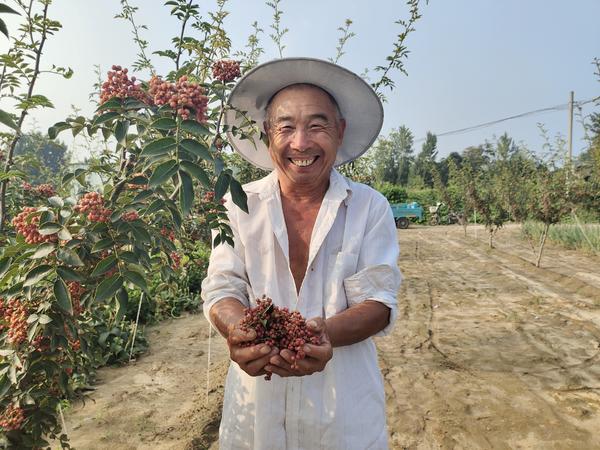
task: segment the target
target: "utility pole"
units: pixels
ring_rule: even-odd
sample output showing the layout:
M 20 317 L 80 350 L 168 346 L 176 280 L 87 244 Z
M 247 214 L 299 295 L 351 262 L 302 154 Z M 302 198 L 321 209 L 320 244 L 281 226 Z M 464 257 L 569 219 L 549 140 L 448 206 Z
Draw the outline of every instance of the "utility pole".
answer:
M 574 91 L 570 91 L 569 112 L 569 121 L 568 144 L 568 157 L 567 162 L 570 167 L 571 172 L 573 170 L 572 163 L 572 152 L 573 130 L 573 125 L 574 103 Z

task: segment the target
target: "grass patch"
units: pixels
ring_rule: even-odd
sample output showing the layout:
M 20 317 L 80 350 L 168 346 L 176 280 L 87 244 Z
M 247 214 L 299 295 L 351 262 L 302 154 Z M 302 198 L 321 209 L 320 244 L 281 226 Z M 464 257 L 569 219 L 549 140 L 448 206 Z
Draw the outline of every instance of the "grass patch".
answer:
M 582 250 L 591 253 L 600 253 L 600 224 L 581 224 L 581 226 L 574 224 L 556 224 L 550 226 L 548 234 L 548 240 L 569 249 Z M 538 243 L 543 229 L 543 222 L 525 221 L 520 229 L 523 237 Z

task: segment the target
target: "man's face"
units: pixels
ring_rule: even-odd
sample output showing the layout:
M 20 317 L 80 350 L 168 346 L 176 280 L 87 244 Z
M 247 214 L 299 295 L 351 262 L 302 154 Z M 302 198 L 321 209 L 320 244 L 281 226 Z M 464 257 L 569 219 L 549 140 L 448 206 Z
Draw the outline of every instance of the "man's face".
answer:
M 267 125 L 270 155 L 280 175 L 280 180 L 293 187 L 315 187 L 328 182 L 330 170 L 335 162 L 337 151 L 342 142 L 345 125 L 344 119 L 338 119 L 336 109 L 327 94 L 318 88 L 307 86 L 292 86 L 279 92 L 271 102 L 269 123 Z

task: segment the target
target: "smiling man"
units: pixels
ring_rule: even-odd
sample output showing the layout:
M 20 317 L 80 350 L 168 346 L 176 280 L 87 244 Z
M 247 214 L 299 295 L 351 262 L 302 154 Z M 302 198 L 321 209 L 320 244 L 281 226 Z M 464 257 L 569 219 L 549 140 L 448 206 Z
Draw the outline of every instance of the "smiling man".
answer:
M 232 362 L 227 377 L 219 444 L 221 449 L 387 449 L 384 390 L 372 336 L 389 333 L 397 312 L 396 294 L 402 278 L 397 266 L 398 248 L 394 219 L 386 199 L 369 187 L 345 179 L 333 167 L 351 161 L 368 149 L 380 130 L 383 117 L 381 103 L 368 84 L 353 73 L 328 62 L 306 58 L 289 58 L 262 64 L 244 76 L 232 92 L 226 122 L 230 130 L 248 117 L 263 125 L 269 147 L 229 134 L 228 139 L 234 149 L 253 164 L 274 171 L 263 179 L 243 186 L 248 196 L 249 215 L 226 201 L 235 246 L 221 245 L 214 248 L 202 290 L 205 315 L 227 340 Z M 240 331 L 239 324 L 247 308 L 252 307 L 263 294 L 271 298 L 276 305 L 299 311 L 320 339 L 320 345 L 305 345 L 306 358 L 293 364 L 292 353 L 265 345 L 243 346 L 256 335 Z M 262 378 L 265 373 L 275 374 L 269 382 Z

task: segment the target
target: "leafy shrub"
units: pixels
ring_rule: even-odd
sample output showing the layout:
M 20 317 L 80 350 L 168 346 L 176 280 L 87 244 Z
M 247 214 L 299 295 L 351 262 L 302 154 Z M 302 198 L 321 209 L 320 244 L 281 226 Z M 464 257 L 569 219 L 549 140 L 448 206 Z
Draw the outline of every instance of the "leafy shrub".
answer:
M 406 189 L 404 187 L 387 182 L 384 182 L 376 186 L 377 190 L 386 197 L 391 204 L 402 203 L 406 202 L 408 197 Z

